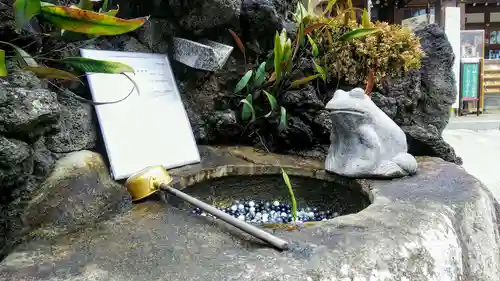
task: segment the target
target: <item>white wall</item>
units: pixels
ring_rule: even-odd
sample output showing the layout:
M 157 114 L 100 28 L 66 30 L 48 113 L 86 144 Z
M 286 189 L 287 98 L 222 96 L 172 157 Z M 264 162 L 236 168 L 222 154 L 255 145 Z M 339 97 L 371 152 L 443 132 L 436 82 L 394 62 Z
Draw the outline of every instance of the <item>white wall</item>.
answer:
M 460 19 L 460 7 L 445 7 L 445 32 L 452 47 L 453 51 L 455 55 L 455 60 L 453 68 L 453 71 L 455 75 L 456 83 L 456 89 L 458 94 L 459 89 L 460 77 L 460 31 L 461 24 Z M 459 106 L 459 95 L 457 95 L 455 103 L 451 106 L 456 110 Z

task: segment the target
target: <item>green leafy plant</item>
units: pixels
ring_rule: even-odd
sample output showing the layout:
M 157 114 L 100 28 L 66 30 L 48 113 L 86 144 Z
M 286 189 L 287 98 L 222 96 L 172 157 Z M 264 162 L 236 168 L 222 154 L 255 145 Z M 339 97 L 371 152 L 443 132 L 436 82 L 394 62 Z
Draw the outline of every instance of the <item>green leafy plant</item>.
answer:
M 233 93 L 241 97 L 241 121 L 246 122 L 255 122 L 261 118 L 278 118 L 278 132 L 284 131 L 288 128 L 287 117 L 287 110 L 278 103 L 280 96 L 290 89 L 299 87 L 318 79 L 318 78 L 326 82 L 328 75 L 328 69 L 324 63 L 320 63 L 320 50 L 312 34 L 318 29 L 325 29 L 327 24 L 311 20 L 318 16 L 311 12 L 312 7 L 310 2 L 307 10 L 299 0 L 295 16 L 298 27 L 298 34 L 293 42 L 287 35 L 286 31 L 276 32 L 272 57 L 272 69 L 266 73 L 267 62 L 262 62 L 256 70 L 248 70 L 237 83 Z M 293 77 L 294 70 L 298 67 L 296 61 L 308 55 L 313 62 L 316 73 L 300 78 Z M 369 26 L 356 28 L 342 34 L 337 40 L 348 41 L 378 32 L 378 28 Z M 240 50 L 244 55 L 246 63 L 245 49 L 241 40 L 234 32 L 230 30 L 231 34 Z M 327 9 L 331 9 L 337 1 L 330 1 Z M 346 9 L 343 14 L 353 10 Z
M 133 19 L 122 19 L 115 17 L 119 9 L 109 10 L 108 0 L 104 1 L 102 8 L 97 12 L 92 11 L 93 5 L 90 0 L 80 0 L 79 4 L 68 7 L 56 5 L 38 0 L 16 0 L 13 6 L 18 30 L 25 28 L 33 17 L 39 16 L 61 30 L 61 38 L 70 35 L 83 35 L 87 38 L 94 38 L 101 35 L 117 35 L 132 31 L 143 25 L 150 17 L 145 17 Z M 130 76 L 135 71 L 129 66 L 122 63 L 76 57 L 70 57 L 58 59 L 43 57 L 34 57 L 17 45 L 1 40 L 0 44 L 11 47 L 21 63 L 21 69 L 33 72 L 41 78 L 80 81 L 77 75 L 63 70 L 38 64 L 37 60 L 65 64 L 70 66 L 75 70 L 81 72 L 106 73 L 117 73 L 125 75 L 139 92 L 137 85 Z M 8 72 L 5 61 L 5 51 L 0 48 L 0 77 L 7 76 Z M 88 101 L 94 104 L 106 104 Z M 115 103 L 124 99 L 107 103 Z M 125 98 L 133 92 L 133 90 Z
M 289 176 L 288 175 L 283 168 L 281 168 L 282 176 L 283 180 L 287 187 L 291 198 L 292 206 L 292 211 L 293 221 L 296 222 L 297 220 L 297 206 L 295 197 L 294 193 Z
M 372 78 L 375 85 L 379 85 L 383 78 L 389 76 L 397 77 L 411 69 L 418 69 L 423 55 L 419 40 L 411 31 L 404 29 L 399 25 L 395 25 L 382 22 L 371 22 L 367 11 L 351 7 L 348 0 L 348 4 L 337 8 L 336 17 L 327 17 L 314 15 L 307 17 L 309 24 L 322 26 L 311 33 L 311 37 L 317 42 L 321 53 L 320 58 L 324 66 L 328 68 L 330 72 L 327 78 L 341 79 L 349 84 L 356 85 L 366 82 L 367 77 Z M 356 22 L 351 15 L 345 18 L 352 10 L 362 12 L 360 23 Z

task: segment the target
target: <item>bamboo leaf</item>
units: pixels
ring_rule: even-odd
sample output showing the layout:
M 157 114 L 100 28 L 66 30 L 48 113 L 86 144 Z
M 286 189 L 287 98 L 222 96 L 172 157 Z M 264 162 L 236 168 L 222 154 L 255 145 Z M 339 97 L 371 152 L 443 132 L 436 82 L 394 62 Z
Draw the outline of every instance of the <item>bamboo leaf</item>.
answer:
M 277 101 L 273 95 L 264 90 L 265 91 L 263 91 L 266 96 L 271 107 L 271 111 L 265 115 L 266 118 L 270 116 L 278 107 L 278 105 Z
M 79 8 L 83 10 L 91 10 L 89 11 L 93 10 L 93 3 L 89 0 L 80 0 L 77 6 Z
M 243 43 L 240 38 L 239 38 L 235 32 L 230 29 L 229 30 L 229 31 L 231 34 L 238 47 L 243 54 L 245 54 L 245 48 Z
M 8 42 L 2 41 L 0 41 L 0 43 L 8 45 L 14 49 L 18 57 L 18 60 L 23 64 L 30 66 L 38 66 L 38 64 L 32 57 L 32 56 L 21 48 L 14 44 Z
M 142 26 L 150 17 L 144 17 L 132 19 L 122 19 L 111 16 L 90 11 L 60 6 L 41 6 L 42 16 L 58 28 L 75 32 L 97 35 L 118 35 L 132 31 Z
M 253 72 L 253 70 L 248 70 L 245 75 L 241 78 L 235 87 L 234 93 L 237 93 L 241 91 L 246 87 L 252 76 Z
M 296 80 L 291 83 L 291 87 L 294 88 L 298 87 L 299 86 L 307 83 L 314 79 L 315 79 L 320 75 L 318 74 L 310 76 L 306 77 L 305 77 L 301 79 Z
M 41 8 L 41 4 L 40 0 L 16 0 L 13 5 L 14 7 L 14 12 L 16 24 L 18 29 L 24 28 L 29 21 L 33 17 L 39 13 Z
M 362 20 L 362 25 L 365 29 L 366 28 L 370 27 L 370 19 L 367 9 L 365 9 L 367 8 L 363 9 Z
M 293 221 L 295 222 L 297 219 L 297 205 L 294 193 L 289 176 L 288 175 L 282 167 L 281 169 L 282 173 L 282 177 L 287 187 L 291 198 L 292 206 L 292 211 Z
M 41 66 L 26 66 L 22 69 L 30 71 L 35 73 L 38 77 L 46 79 L 51 78 L 64 80 L 79 81 L 81 82 L 74 74 L 61 70 L 53 68 Z
M 262 62 L 259 67 L 256 73 L 254 80 L 254 87 L 260 87 L 264 82 L 266 78 L 266 62 Z
M 316 63 L 317 62 L 313 60 L 314 65 L 316 70 L 320 75 L 321 79 L 324 81 L 326 81 L 326 72 L 321 66 Z
M 307 36 L 307 37 L 312 49 L 313 56 L 316 57 L 319 55 L 318 47 L 317 46 L 313 39 L 308 35 Z
M 128 65 L 123 63 L 91 59 L 79 57 L 69 57 L 58 60 L 71 66 L 76 70 L 81 72 L 94 73 L 112 73 L 117 74 L 121 73 L 128 72 L 134 73 L 134 69 Z
M 378 32 L 381 30 L 378 28 L 360 28 L 346 33 L 342 35 L 339 39 L 345 41 L 361 37 Z
M 242 118 L 243 121 L 247 121 L 248 119 L 252 119 L 250 120 L 253 121 L 255 120 L 255 112 L 252 103 L 252 96 L 250 93 L 246 98 L 241 100 L 240 103 L 243 103 L 242 114 L 241 118 Z
M 280 116 L 280 120 L 278 128 L 278 131 L 281 132 L 287 129 L 288 128 L 287 119 L 287 115 L 286 110 L 285 108 L 281 106 L 280 108 L 281 113 Z
M 0 50 L 0 77 L 4 77 L 8 75 L 7 68 L 6 69 L 5 55 L 5 51 L 1 49 Z

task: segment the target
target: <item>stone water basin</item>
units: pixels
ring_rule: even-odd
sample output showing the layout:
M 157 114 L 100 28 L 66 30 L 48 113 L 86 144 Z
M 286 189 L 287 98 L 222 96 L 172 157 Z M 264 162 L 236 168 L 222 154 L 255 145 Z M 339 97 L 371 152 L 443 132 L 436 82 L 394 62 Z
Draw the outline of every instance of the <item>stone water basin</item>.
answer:
M 257 179 L 269 175 L 279 175 L 279 167 L 269 166 L 278 159 L 292 178 L 304 177 L 335 182 L 333 193 L 337 186 L 351 187 L 358 194 L 366 194 L 372 203 L 357 213 L 359 206 L 352 213 L 293 231 L 277 230 L 275 234 L 290 242 L 291 250 L 281 252 L 273 249 L 256 239 L 218 220 L 188 214 L 189 207 L 176 208 L 172 198 L 167 197 L 168 203 L 162 200 L 150 200 L 133 206 L 131 210 L 119 213 L 71 232 L 58 235 L 41 235 L 16 247 L 0 264 L 0 280 L 37 281 L 146 281 L 154 280 L 185 281 L 249 280 L 254 281 L 316 280 L 349 281 L 497 281 L 500 275 L 499 205 L 481 183 L 458 166 L 436 158 L 419 158 L 419 172 L 416 176 L 392 180 L 360 180 L 350 181 L 323 172 L 320 161 L 275 155 L 270 156 L 239 148 L 204 148 L 202 163 L 170 172 L 178 179 L 175 186 L 202 198 L 209 199 L 208 189 L 199 184 L 214 183 L 218 178 L 251 175 Z M 276 185 L 277 192 L 265 192 L 271 189 L 249 191 L 243 186 L 229 192 L 227 188 L 215 192 L 216 200 L 238 196 L 268 195 L 286 197 L 286 192 Z M 318 198 L 329 195 L 312 195 L 296 187 L 303 204 L 329 202 Z M 66 191 L 65 215 L 72 208 L 78 208 L 75 214 L 81 211 L 81 207 L 70 192 Z M 85 180 L 98 188 L 100 181 Z M 75 194 L 81 194 L 81 188 L 75 188 Z M 97 174 L 93 167 L 88 176 Z M 90 196 L 95 193 L 88 187 Z M 347 196 L 341 201 L 350 202 Z M 84 213 L 93 211 L 88 207 Z
M 276 223 L 278 224 L 289 223 L 293 222 L 291 196 L 281 174 L 276 175 L 252 175 L 228 176 L 201 182 L 190 187 L 185 190 L 189 194 L 203 201 L 213 205 L 237 218 L 256 224 Z M 359 212 L 370 204 L 369 196 L 360 185 L 355 183 L 347 184 L 336 183 L 334 178 L 325 177 L 321 179 L 299 176 L 290 176 L 290 180 L 297 204 L 297 222 L 318 221 L 325 221 L 340 216 Z M 208 215 L 195 207 L 191 214 L 205 216 Z M 192 206 L 177 206 L 181 208 L 188 208 Z

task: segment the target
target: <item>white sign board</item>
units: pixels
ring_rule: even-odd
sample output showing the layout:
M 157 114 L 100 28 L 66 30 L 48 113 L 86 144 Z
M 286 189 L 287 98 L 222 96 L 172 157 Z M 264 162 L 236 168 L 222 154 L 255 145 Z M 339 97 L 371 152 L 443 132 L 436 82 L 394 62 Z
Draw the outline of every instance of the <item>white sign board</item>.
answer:
M 457 95 L 456 99 L 452 107 L 455 109 L 459 108 L 459 99 L 460 71 L 461 45 L 460 47 L 461 41 L 460 37 L 461 31 L 461 24 L 460 7 L 445 7 L 445 33 L 452 47 L 455 57 L 453 66 L 453 70 L 455 77 L 455 84 Z
M 162 165 L 167 169 L 200 162 L 200 157 L 187 115 L 178 90 L 168 59 L 165 55 L 155 54 L 93 50 L 81 49 L 81 56 L 87 58 L 120 62 L 130 65 L 136 73 L 130 75 L 139 86 L 140 94 L 136 91 L 128 98 L 118 103 L 95 106 L 97 115 L 114 179 L 124 179 L 149 166 Z M 124 75 L 115 74 L 87 73 L 87 78 L 94 102 L 105 102 L 117 100 L 127 95 L 134 86 Z

